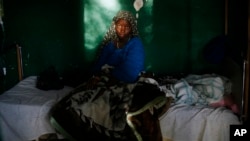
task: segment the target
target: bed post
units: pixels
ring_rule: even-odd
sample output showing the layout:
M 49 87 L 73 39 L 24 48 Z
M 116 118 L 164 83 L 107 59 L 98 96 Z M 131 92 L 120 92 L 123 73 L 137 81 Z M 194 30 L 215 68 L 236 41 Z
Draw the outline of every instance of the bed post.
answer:
M 21 81 L 23 78 L 23 69 L 22 62 L 22 58 L 21 45 L 20 47 L 17 43 L 16 45 L 17 57 L 18 72 L 19 81 Z
M 249 64 L 250 60 L 250 10 L 248 7 L 247 20 L 248 21 L 247 25 L 248 35 L 247 40 L 248 42 L 246 48 L 241 53 L 242 59 L 241 57 L 242 72 L 241 77 L 242 75 L 242 87 L 240 107 L 241 107 L 240 115 L 240 119 L 242 123 L 246 122 L 248 120 L 249 114 L 249 110 L 248 105 L 249 107 L 249 100 L 248 102 L 249 97 L 250 75 L 250 68 Z M 228 9 L 230 0 L 225 0 L 225 30 L 224 32 L 226 36 L 228 33 L 228 26 L 229 20 L 228 22 L 229 13 Z M 249 8 L 250 4 L 248 1 L 248 6 Z
M 243 84 L 245 89 L 244 90 L 244 114 L 243 112 L 244 116 L 244 120 L 242 121 L 249 121 L 248 116 L 249 118 L 249 112 L 248 114 L 249 110 L 248 108 L 249 104 L 249 89 L 250 83 L 249 85 L 250 77 L 249 79 L 250 75 L 249 73 L 250 69 L 249 63 L 250 61 L 250 9 L 248 8 L 247 15 L 248 20 L 247 27 L 248 25 L 247 30 L 248 30 L 247 37 L 248 35 L 247 39 L 248 41 L 245 55 L 244 60 L 244 71 L 245 69 L 244 76 L 246 76 L 242 79 L 244 79 L 244 83 Z M 249 7 L 250 6 L 250 2 L 248 2 L 248 7 Z
M 247 14 L 247 41 L 248 41 L 243 57 L 243 85 L 242 100 L 241 104 L 242 102 L 241 108 L 242 106 L 241 117 L 241 121 L 244 123 L 248 121 L 249 121 L 249 107 L 248 109 L 249 103 L 249 95 L 250 77 L 249 79 L 250 75 L 249 73 L 250 69 L 249 63 L 250 61 L 250 10 L 248 7 Z M 248 1 L 248 6 L 249 8 L 250 4 Z
M 241 118 L 243 119 L 240 119 L 244 122 L 248 120 L 248 101 L 249 95 L 248 97 L 249 91 L 249 52 L 248 54 L 247 57 L 248 55 L 247 59 L 244 59 L 243 70 L 243 88 L 242 103 L 242 114 Z

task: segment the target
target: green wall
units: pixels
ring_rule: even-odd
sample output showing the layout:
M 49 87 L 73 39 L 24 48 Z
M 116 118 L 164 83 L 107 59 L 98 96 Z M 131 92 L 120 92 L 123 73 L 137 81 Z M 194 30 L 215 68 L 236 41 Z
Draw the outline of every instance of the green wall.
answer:
M 189 0 L 178 0 L 174 1 L 158 0 L 145 0 L 143 7 L 138 12 L 139 16 L 138 20 L 139 32 L 145 46 L 146 54 L 147 54 L 146 63 L 147 70 L 160 73 L 165 72 L 165 73 L 188 72 L 200 72 L 214 67 L 203 60 L 202 51 L 203 48 L 208 41 L 216 36 L 224 34 L 224 1 L 219 1 L 213 0 L 209 1 Z M 119 0 L 108 0 L 117 5 L 113 8 L 108 5 L 104 5 L 96 0 L 85 0 L 85 19 L 86 17 L 85 26 L 85 46 L 87 51 L 95 52 L 97 46 L 106 30 L 110 24 L 110 21 L 115 14 L 120 9 L 126 9 L 136 13 L 136 11 L 133 5 L 134 0 L 129 0 L 125 1 Z M 93 60 L 94 53 L 88 56 L 87 60 Z
M 83 23 L 82 18 L 82 1 L 76 0 L 4 0 L 4 6 L 5 44 L 5 48 L 10 48 L 14 43 L 18 43 L 22 48 L 24 73 L 24 77 L 32 75 L 36 75 L 42 71 L 47 67 L 51 65 L 55 66 L 60 73 L 64 71 L 65 69 L 76 68 L 85 63 L 84 62 L 82 49 L 83 43 L 82 41 L 83 37 L 83 32 L 82 27 Z M 16 56 L 15 48 L 11 48 L 3 57 L 7 68 L 7 75 L 5 79 L 7 79 L 7 88 L 18 81 L 17 73 Z
M 89 69 L 94 59 L 100 42 L 106 30 L 109 26 L 111 20 L 118 10 L 123 9 L 129 10 L 136 14 L 137 13 L 133 5 L 134 0 L 37 0 L 4 0 L 4 18 L 5 34 L 4 39 L 5 43 L 4 48 L 10 48 L 14 43 L 18 43 L 22 46 L 24 73 L 24 77 L 38 74 L 48 66 L 54 65 L 60 74 L 73 70 L 77 70 L 83 74 Z M 146 55 L 146 66 L 148 71 L 152 71 L 158 73 L 174 73 L 178 72 L 193 73 L 216 70 L 216 65 L 210 64 L 203 59 L 202 50 L 206 43 L 212 38 L 218 35 L 224 34 L 224 1 L 212 0 L 207 1 L 193 0 L 177 0 L 173 1 L 167 0 L 147 0 L 138 12 L 139 16 L 138 21 L 139 32 L 145 46 Z M 7 68 L 7 74 L 3 79 L 7 81 L 4 84 L 7 89 L 18 81 L 15 55 L 16 55 L 15 49 L 11 49 L 1 56 Z
M 152 70 L 156 71 L 165 72 L 186 72 L 188 73 L 193 72 L 198 72 L 202 71 L 207 68 L 208 64 L 203 60 L 202 49 L 209 40 L 215 36 L 220 35 L 224 33 L 224 5 L 223 1 L 209 0 L 211 1 L 189 0 L 190 1 L 182 0 L 178 0 L 174 1 L 154 1 L 153 13 L 152 17 L 153 29 L 153 34 L 154 36 L 149 46 L 149 55 L 148 61 L 152 67 Z

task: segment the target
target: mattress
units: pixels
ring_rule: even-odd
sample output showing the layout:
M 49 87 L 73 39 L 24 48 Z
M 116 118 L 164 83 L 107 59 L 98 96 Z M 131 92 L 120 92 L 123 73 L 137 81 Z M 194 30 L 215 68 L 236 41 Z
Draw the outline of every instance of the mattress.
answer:
M 29 76 L 21 81 L 12 88 L 3 93 L 0 97 L 0 133 L 0 137 L 2 137 L 2 141 L 22 141 L 35 140 L 40 136 L 44 134 L 51 133 L 56 133 L 55 129 L 50 125 L 48 113 L 53 105 L 72 90 L 73 88 L 68 86 L 64 86 L 64 88 L 59 90 L 50 90 L 46 91 L 36 88 L 36 76 Z

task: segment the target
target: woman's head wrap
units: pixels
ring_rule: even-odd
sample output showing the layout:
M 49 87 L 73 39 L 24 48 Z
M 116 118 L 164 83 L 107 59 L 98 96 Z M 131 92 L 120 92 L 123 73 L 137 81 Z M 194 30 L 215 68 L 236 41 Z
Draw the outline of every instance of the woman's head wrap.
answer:
M 102 45 L 102 47 L 108 43 L 110 41 L 114 41 L 118 39 L 115 29 L 115 24 L 118 20 L 122 19 L 126 20 L 130 23 L 132 31 L 131 29 L 131 36 L 138 36 L 137 22 L 135 17 L 131 12 L 122 10 L 117 13 L 117 14 L 113 19 L 110 27 L 106 33 L 103 40 Z

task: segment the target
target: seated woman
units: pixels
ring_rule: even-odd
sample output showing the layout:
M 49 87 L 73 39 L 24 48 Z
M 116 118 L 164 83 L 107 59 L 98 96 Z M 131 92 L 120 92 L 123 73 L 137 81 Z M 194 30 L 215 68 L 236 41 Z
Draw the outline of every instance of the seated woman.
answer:
M 121 134 L 126 128 L 126 119 L 125 106 L 131 98 L 131 92 L 138 79 L 141 72 L 144 71 L 144 63 L 145 57 L 143 45 L 138 35 L 136 19 L 130 11 L 119 11 L 115 17 L 113 18 L 111 26 L 107 32 L 102 43 L 100 55 L 93 69 L 94 75 L 88 82 L 84 83 L 76 88 L 68 95 L 64 98 L 51 110 L 52 124 L 68 138 L 72 140 L 91 140 L 100 139 L 105 140 L 105 137 L 122 138 Z M 102 136 L 106 134 L 108 136 Z
M 135 82 L 138 78 L 139 74 L 144 70 L 144 59 L 145 61 L 144 47 L 138 35 L 137 24 L 136 20 L 132 13 L 128 11 L 119 11 L 117 15 L 113 19 L 111 26 L 107 32 L 104 38 L 101 48 L 101 52 L 99 57 L 95 65 L 94 70 L 95 74 L 99 73 L 104 70 L 108 71 L 111 75 L 111 76 L 120 81 L 128 83 Z

